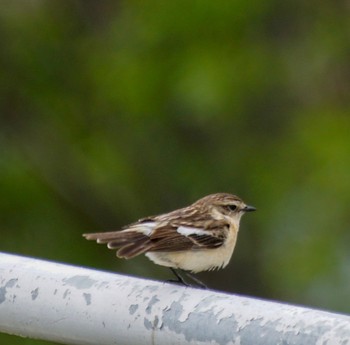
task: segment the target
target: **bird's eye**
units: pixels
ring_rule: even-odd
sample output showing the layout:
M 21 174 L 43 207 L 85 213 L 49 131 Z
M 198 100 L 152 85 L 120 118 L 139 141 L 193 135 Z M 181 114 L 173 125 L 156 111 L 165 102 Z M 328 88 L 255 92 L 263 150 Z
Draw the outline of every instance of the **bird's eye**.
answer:
M 237 210 L 237 206 L 235 205 L 226 205 L 225 208 L 229 211 L 233 211 Z

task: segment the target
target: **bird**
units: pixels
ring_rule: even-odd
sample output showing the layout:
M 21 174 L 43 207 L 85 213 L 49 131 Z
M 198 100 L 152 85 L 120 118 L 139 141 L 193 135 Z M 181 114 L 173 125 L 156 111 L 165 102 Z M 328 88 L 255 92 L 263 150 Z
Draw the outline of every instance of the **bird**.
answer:
M 82 234 L 88 240 L 94 240 L 101 244 L 106 244 L 109 249 L 116 250 L 116 257 L 130 259 L 143 254 L 156 264 L 170 268 L 175 275 L 178 282 L 188 286 L 184 276 L 194 281 L 199 287 L 206 288 L 206 285 L 192 274 L 204 271 L 209 271 L 226 267 L 231 259 L 235 246 L 239 229 L 240 220 L 243 214 L 257 210 L 256 208 L 245 204 L 242 199 L 235 195 L 227 193 L 217 193 L 208 195 L 185 207 L 167 213 L 143 218 L 116 231 Z

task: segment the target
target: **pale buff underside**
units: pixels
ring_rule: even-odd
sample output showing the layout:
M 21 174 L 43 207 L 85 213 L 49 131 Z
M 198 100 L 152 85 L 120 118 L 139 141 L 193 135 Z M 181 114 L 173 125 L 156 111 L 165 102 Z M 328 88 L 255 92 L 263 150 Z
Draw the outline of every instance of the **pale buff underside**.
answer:
M 198 272 L 223 268 L 229 263 L 235 246 L 238 231 L 232 226 L 224 245 L 220 246 L 219 248 L 187 251 L 169 252 L 149 252 L 145 254 L 150 260 L 159 265 L 186 270 L 197 274 Z

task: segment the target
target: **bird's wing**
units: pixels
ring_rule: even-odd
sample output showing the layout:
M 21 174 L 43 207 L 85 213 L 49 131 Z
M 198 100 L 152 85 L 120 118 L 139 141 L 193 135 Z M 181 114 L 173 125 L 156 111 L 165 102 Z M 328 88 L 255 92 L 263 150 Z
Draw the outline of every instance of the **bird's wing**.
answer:
M 171 251 L 194 250 L 216 248 L 222 245 L 227 237 L 228 229 L 228 225 L 220 221 L 213 221 L 210 228 L 197 228 L 184 225 L 166 225 L 162 227 L 155 228 L 150 236 L 150 239 L 153 245 L 149 251 Z

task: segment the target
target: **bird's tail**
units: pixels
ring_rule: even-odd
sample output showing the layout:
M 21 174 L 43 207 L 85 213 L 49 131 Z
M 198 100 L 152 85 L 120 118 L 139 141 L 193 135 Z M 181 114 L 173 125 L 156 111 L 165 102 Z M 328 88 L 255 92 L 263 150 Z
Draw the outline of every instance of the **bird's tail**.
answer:
M 127 229 L 127 230 L 107 232 L 82 234 L 88 240 L 95 240 L 101 244 L 107 244 L 108 249 L 118 249 L 116 255 L 121 258 L 130 259 L 136 256 L 144 253 L 150 250 L 152 246 L 151 240 L 148 236 L 143 233 L 139 231 L 131 230 Z

